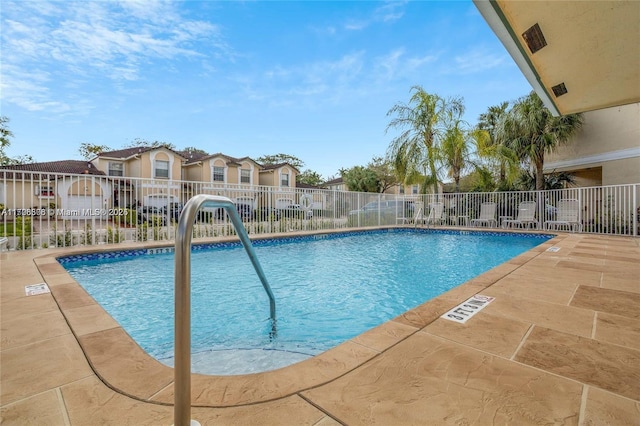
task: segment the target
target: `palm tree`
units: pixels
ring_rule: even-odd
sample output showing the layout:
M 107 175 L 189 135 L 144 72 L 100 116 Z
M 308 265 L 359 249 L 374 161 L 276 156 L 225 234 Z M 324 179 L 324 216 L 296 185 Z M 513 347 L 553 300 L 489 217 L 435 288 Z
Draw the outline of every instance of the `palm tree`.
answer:
M 519 100 L 500 122 L 496 133 L 499 139 L 516 152 L 523 161 L 528 161 L 535 171 L 536 185 L 537 190 L 544 190 L 544 182 L 543 171 L 545 154 L 552 152 L 560 145 L 567 142 L 582 126 L 583 120 L 581 113 L 557 117 L 552 116 L 551 112 L 545 107 L 537 94 L 533 92 Z
M 449 121 L 438 154 L 438 161 L 446 168 L 447 176 L 454 179 L 455 185 L 455 192 L 459 192 L 461 173 L 473 162 L 470 158 L 469 147 L 469 138 L 471 134 L 465 127 L 465 122 L 458 117 Z
M 388 111 L 387 116 L 395 115 L 387 127 L 387 131 L 392 128 L 401 130 L 400 135 L 393 139 L 387 153 L 388 157 L 393 163 L 399 177 L 404 184 L 422 183 L 421 188 L 424 193 L 428 185 L 432 185 L 434 193 L 438 193 L 438 182 L 436 165 L 438 149 L 446 133 L 445 123 L 447 115 L 463 109 L 462 99 L 456 98 L 446 100 L 435 94 L 429 94 L 420 86 L 414 86 L 410 89 L 413 93 L 408 104 L 401 103 L 397 104 Z
M 476 128 L 473 135 L 476 143 L 478 155 L 492 162 L 498 170 L 498 189 L 504 189 L 510 188 L 520 174 L 520 160 L 515 152 L 506 145 L 504 140 L 499 138 L 498 130 L 501 122 L 507 114 L 508 102 L 502 102 L 501 104 L 489 107 L 485 113 L 480 114 Z

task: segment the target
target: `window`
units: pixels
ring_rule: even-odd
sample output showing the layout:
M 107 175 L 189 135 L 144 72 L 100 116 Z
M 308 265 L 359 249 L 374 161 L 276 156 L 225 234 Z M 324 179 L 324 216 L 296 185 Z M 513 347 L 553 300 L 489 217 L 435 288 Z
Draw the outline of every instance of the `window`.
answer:
M 117 162 L 109 162 L 108 173 L 109 176 L 124 176 L 124 167 L 123 163 Z
M 169 178 L 169 161 L 157 160 L 155 160 L 155 177 L 158 178 Z
M 413 185 L 412 188 L 412 194 L 418 194 L 419 192 L 419 185 Z
M 40 185 L 36 192 L 39 197 L 52 197 L 55 195 L 54 192 L 54 188 L 51 186 Z
M 287 173 L 282 173 L 281 176 L 281 186 L 284 187 L 288 187 L 289 185 L 289 174 Z
M 215 166 L 213 167 L 212 180 L 215 182 L 224 182 L 224 167 L 219 167 Z
M 251 172 L 250 170 L 242 169 L 240 171 L 240 183 L 244 183 L 249 184 L 251 183 Z
M 405 193 L 405 189 L 403 185 L 400 185 L 399 188 L 399 192 L 400 194 L 404 194 Z

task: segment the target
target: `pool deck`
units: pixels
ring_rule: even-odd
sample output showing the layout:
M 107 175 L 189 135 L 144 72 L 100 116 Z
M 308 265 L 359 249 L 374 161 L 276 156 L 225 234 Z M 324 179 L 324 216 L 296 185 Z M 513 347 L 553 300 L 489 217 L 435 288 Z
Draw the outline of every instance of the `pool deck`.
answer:
M 535 248 L 390 321 L 312 359 L 271 372 L 237 376 L 192 375 L 192 417 L 204 425 L 439 425 L 533 424 L 592 425 L 640 425 L 640 238 L 560 233 Z M 72 248 L 0 253 L 1 344 L 0 361 L 0 424 L 5 425 L 171 425 L 173 421 L 173 370 L 148 357 L 119 326 L 59 265 L 54 257 L 89 250 Z M 476 293 L 496 298 L 463 325 L 439 317 Z M 25 285 L 47 282 L 52 293 L 25 296 Z M 110 249 L 150 247 L 154 245 L 120 244 Z

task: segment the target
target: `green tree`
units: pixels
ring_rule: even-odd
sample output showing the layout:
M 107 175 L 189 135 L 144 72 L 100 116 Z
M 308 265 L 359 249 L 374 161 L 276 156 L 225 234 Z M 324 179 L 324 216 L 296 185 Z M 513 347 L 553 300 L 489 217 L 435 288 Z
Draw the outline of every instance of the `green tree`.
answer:
M 162 141 L 150 141 L 145 139 L 137 138 L 128 144 L 124 146 L 124 148 L 147 147 L 157 148 L 162 147 L 173 150 L 177 150 L 176 149 L 175 145 L 171 143 Z
M 521 170 L 521 161 L 515 152 L 499 136 L 498 130 L 508 111 L 509 102 L 502 102 L 501 104 L 489 107 L 486 112 L 479 116 L 478 123 L 474 133 L 474 139 L 476 143 L 477 152 L 479 157 L 489 162 L 491 168 L 495 168 L 498 182 L 497 187 L 502 190 L 511 189 L 513 184 L 520 174 Z
M 11 143 L 10 138 L 13 138 L 13 133 L 9 130 L 8 126 L 9 118 L 4 116 L 0 116 L 0 166 L 10 164 L 10 158 L 6 154 L 5 149 L 9 147 Z
M 187 147 L 182 150 L 182 151 L 186 153 L 192 153 L 204 155 L 209 155 L 209 153 L 201 149 L 194 147 Z
M 3 165 L 13 165 L 28 164 L 33 163 L 35 162 L 34 158 L 30 155 L 22 155 L 17 157 L 7 158 L 6 160 L 6 164 Z
M 340 172 L 343 178 L 344 183 L 350 191 L 367 192 L 380 192 L 380 183 L 377 174 L 370 168 L 362 166 L 355 166 L 349 169 L 341 169 Z
M 392 162 L 382 157 L 373 157 L 371 161 L 367 166 L 367 168 L 373 171 L 377 177 L 379 189 L 378 190 L 382 193 L 398 184 L 398 179 Z
M 569 186 L 575 185 L 575 179 L 574 175 L 568 172 L 555 172 L 549 173 L 544 175 L 544 190 L 548 190 L 563 189 Z M 536 189 L 536 176 L 527 170 L 523 170 L 517 182 L 519 189 L 528 191 Z
M 468 175 L 463 178 L 463 180 L 468 181 L 468 187 L 467 191 L 476 192 L 493 192 L 496 188 L 496 183 L 493 177 L 493 174 L 491 170 L 481 165 L 482 166 L 477 167 Z
M 429 94 L 421 86 L 413 86 L 411 96 L 408 104 L 402 103 L 397 104 L 388 111 L 387 116 L 395 116 L 388 125 L 386 129 L 398 129 L 402 133 L 393 139 L 386 155 L 393 163 L 398 176 L 403 184 L 421 183 L 422 191 L 426 191 L 427 186 L 431 185 L 435 194 L 438 190 L 438 180 L 436 164 L 439 148 L 446 132 L 446 119 L 449 114 L 456 115 L 458 111 L 463 109 L 463 102 L 461 98 L 455 98 L 445 99 L 435 94 Z
M 87 160 L 91 159 L 91 158 L 100 154 L 103 152 L 107 152 L 112 150 L 109 146 L 103 145 L 94 144 L 83 142 L 80 146 L 78 150 L 83 158 Z
M 553 152 L 558 146 L 567 142 L 582 127 L 583 121 L 582 114 L 574 114 L 558 117 L 554 117 L 544 105 L 539 97 L 535 92 L 531 92 L 528 96 L 520 98 L 500 123 L 497 133 L 499 139 L 504 140 L 507 145 L 517 153 L 522 160 L 529 163 L 535 171 L 536 185 L 537 190 L 544 190 L 544 177 L 543 173 L 545 154 Z
M 301 173 L 296 176 L 296 181 L 299 183 L 303 183 L 309 185 L 317 186 L 321 185 L 324 181 L 321 175 L 314 171 L 307 169 Z
M 300 171 L 304 167 L 305 163 L 297 157 L 292 155 L 285 154 L 279 153 L 281 154 L 268 155 L 264 155 L 256 159 L 257 162 L 266 165 L 272 165 L 284 163 L 287 163 L 295 167 Z
M 445 133 L 440 146 L 437 152 L 439 162 L 446 171 L 447 177 L 452 178 L 455 184 L 455 192 L 460 192 L 460 180 L 463 172 L 475 165 L 475 161 L 471 157 L 471 152 L 470 147 L 472 143 L 472 137 L 476 134 L 469 129 L 469 125 L 461 118 L 464 112 L 464 107 L 448 111 L 448 115 Z
M 3 149 L 10 145 L 10 138 L 13 137 L 13 133 L 9 130 L 8 126 L 9 118 L 5 116 L 0 116 L 0 148 Z

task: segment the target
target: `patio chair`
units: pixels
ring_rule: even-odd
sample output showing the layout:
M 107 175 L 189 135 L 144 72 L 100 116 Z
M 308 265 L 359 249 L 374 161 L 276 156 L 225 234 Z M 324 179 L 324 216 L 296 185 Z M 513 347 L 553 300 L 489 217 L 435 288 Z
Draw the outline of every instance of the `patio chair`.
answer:
M 396 223 L 401 223 L 405 224 L 408 223 L 412 223 L 416 224 L 419 221 L 424 221 L 424 209 L 422 201 L 415 201 L 413 204 L 413 212 L 412 210 L 413 215 L 406 215 L 412 212 L 408 211 L 403 215 L 396 217 Z
M 433 224 L 442 224 L 444 219 L 443 220 L 444 212 L 444 203 L 440 202 L 429 203 L 430 210 L 428 216 L 422 218 L 426 225 Z
M 516 225 L 530 228 L 532 224 L 535 230 L 536 227 L 537 229 L 538 223 L 535 218 L 536 208 L 536 201 L 524 201 L 519 204 L 518 209 L 518 214 L 516 219 L 507 219 L 503 220 L 503 228 L 512 227 Z
M 577 199 L 560 199 L 558 202 L 555 220 L 549 220 L 544 222 L 544 229 L 553 229 L 557 230 L 563 227 L 570 228 L 572 232 L 579 231 L 581 227 L 581 223 L 579 219 L 579 203 Z
M 497 227 L 496 212 L 496 203 L 492 202 L 486 202 L 481 204 L 480 213 L 479 217 L 470 221 L 472 227 L 478 226 L 482 224 L 485 224 L 490 227 Z

